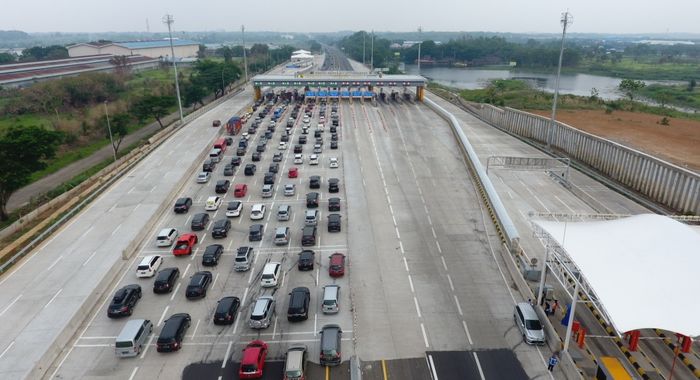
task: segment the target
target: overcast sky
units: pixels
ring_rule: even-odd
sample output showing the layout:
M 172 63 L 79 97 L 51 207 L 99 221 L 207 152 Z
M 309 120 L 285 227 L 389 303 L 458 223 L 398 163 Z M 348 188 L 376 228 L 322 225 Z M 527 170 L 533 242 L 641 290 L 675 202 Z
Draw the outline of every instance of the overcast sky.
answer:
M 621 33 L 644 33 L 683 32 L 700 33 L 700 0 L 415 0 L 306 0 L 292 1 L 270 0 L 254 1 L 246 0 L 21 0 L 3 0 L 0 15 L 0 29 L 33 32 L 72 32 L 145 31 L 147 19 L 152 33 L 167 30 L 160 20 L 167 12 L 175 17 L 174 29 L 179 31 L 238 30 L 242 24 L 252 31 L 326 32 L 340 30 L 415 31 L 419 25 L 426 31 L 555 32 L 560 32 L 559 19 L 561 12 L 568 10 L 575 16 L 570 32 Z

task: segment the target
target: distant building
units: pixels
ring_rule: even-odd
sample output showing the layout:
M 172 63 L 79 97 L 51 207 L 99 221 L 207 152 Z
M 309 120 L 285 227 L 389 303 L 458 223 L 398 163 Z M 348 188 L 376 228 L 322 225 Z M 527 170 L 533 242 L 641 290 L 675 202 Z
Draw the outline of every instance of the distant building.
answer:
M 121 55 L 127 56 L 134 55 L 139 55 L 153 58 L 170 57 L 171 53 L 169 39 L 162 40 L 141 41 L 123 42 L 117 42 L 100 44 L 92 43 L 81 43 L 73 45 L 67 47 L 70 57 L 78 57 L 104 54 Z M 199 44 L 193 41 L 172 39 L 176 57 L 181 58 L 196 57 L 199 48 Z

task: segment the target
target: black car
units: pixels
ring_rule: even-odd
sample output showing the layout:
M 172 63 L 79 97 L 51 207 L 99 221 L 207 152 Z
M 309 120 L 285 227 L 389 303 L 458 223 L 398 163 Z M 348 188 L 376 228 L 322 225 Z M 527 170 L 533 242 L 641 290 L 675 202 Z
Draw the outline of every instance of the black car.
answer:
M 206 296 L 208 285 L 209 287 L 213 279 L 211 271 L 201 271 L 193 273 L 195 274 L 190 278 L 190 282 L 186 289 L 186 299 L 202 298 Z
M 269 167 L 269 172 L 274 173 L 278 173 L 279 169 L 279 164 L 277 163 L 271 163 Z
M 337 127 L 335 126 L 331 126 L 329 130 L 331 134 L 337 133 Z
M 322 136 L 322 131 L 320 130 L 315 130 L 314 133 L 314 137 L 317 138 L 321 138 Z
M 246 148 L 243 148 L 239 147 L 236 152 L 236 156 L 240 157 L 245 155 L 246 153 Z
M 191 324 L 191 318 L 189 314 L 185 313 L 172 314 L 165 322 L 157 341 L 157 352 L 167 352 L 178 351 L 182 346 L 182 342 L 188 329 Z
M 288 294 L 290 295 L 287 316 L 288 321 L 299 321 L 308 319 L 308 315 L 310 300 L 310 290 L 306 287 L 296 287 Z
M 219 194 L 226 193 L 228 190 L 230 186 L 230 181 L 228 180 L 218 180 L 215 186 L 215 193 Z
M 303 136 L 300 136 L 298 140 L 299 144 L 306 144 L 307 142 L 307 137 L 302 135 Z
M 204 230 L 209 222 L 209 214 L 205 213 L 197 213 L 199 214 L 195 214 L 192 220 L 191 225 L 191 229 L 194 231 L 199 231 Z
M 179 198 L 175 203 L 174 208 L 174 212 L 177 213 L 187 213 L 192 205 L 192 198 L 188 197 L 182 197 L 184 198 Z
M 335 178 L 332 178 L 328 179 L 328 191 L 331 193 L 335 193 L 339 192 L 339 179 Z
M 261 153 L 257 152 L 254 152 L 252 155 L 252 161 L 254 162 L 261 161 L 261 157 L 262 157 Z
M 317 230 L 316 226 L 305 226 L 302 230 L 302 234 L 301 245 L 304 246 L 311 246 L 315 244 L 316 244 L 316 238 Z
M 250 226 L 249 233 L 249 241 L 258 241 L 262 240 L 263 230 L 263 225 L 261 224 L 254 224 Z
M 303 151 L 303 145 L 295 145 L 294 148 L 294 152 L 295 154 L 302 153 Z
M 141 286 L 135 284 L 131 284 L 123 287 L 116 291 L 108 308 L 108 318 L 114 318 L 132 315 L 135 306 L 142 294 Z
M 332 133 L 331 136 L 331 141 L 336 141 L 338 140 L 338 136 L 337 133 Z
M 256 131 L 256 127 L 254 126 L 250 126 L 247 131 L 250 134 L 254 134 Z
M 227 237 L 228 232 L 231 227 L 231 223 L 229 219 L 225 218 L 221 219 L 215 221 L 212 228 L 212 238 L 223 238 Z
M 176 283 L 180 276 L 180 272 L 178 268 L 174 267 L 166 268 L 160 270 L 156 276 L 153 287 L 153 291 L 157 294 L 168 293 L 172 291 Z
M 233 144 L 233 138 L 231 137 L 226 137 L 224 138 L 227 146 L 229 146 Z
M 338 142 L 336 141 L 331 141 L 330 148 L 333 149 L 338 149 Z
M 335 214 L 329 214 L 328 217 L 328 232 L 340 232 L 341 230 L 341 215 L 339 214 L 333 213 Z
M 315 252 L 311 250 L 304 250 L 299 253 L 298 266 L 298 270 L 313 270 L 314 266 L 314 262 Z
M 224 297 L 218 301 L 217 307 L 214 314 L 213 321 L 215 325 L 229 325 L 234 323 L 235 317 L 236 314 L 240 305 L 240 300 L 238 297 L 231 296 L 227 297 Z
M 264 135 L 266 139 L 271 139 L 273 134 L 273 131 L 271 131 L 268 129 L 265 133 Z
M 203 254 L 202 259 L 202 266 L 214 266 L 218 264 L 220 258 L 223 253 L 224 249 L 223 245 L 219 244 L 214 244 L 207 246 Z
M 340 211 L 341 206 L 340 203 L 340 198 L 334 197 L 330 198 L 329 199 L 328 211 Z
M 284 142 L 289 142 L 289 135 L 286 133 L 281 136 L 281 140 L 279 141 Z
M 320 188 L 321 180 L 320 176 L 314 175 L 315 176 L 310 176 L 310 178 L 309 187 L 312 189 L 316 189 Z
M 240 166 L 242 160 L 241 157 L 235 156 L 231 158 L 230 164 L 233 166 Z
M 209 159 L 206 159 L 203 164 L 202 169 L 202 171 L 207 172 L 213 172 L 215 168 L 216 164 L 213 160 Z
M 235 166 L 231 164 L 226 164 L 224 167 L 223 171 L 223 175 L 226 176 L 234 176 Z
M 273 162 L 281 162 L 283 159 L 283 154 L 281 153 L 277 153 L 273 155 Z
M 315 192 L 311 192 L 306 194 L 306 202 L 307 208 L 314 208 L 318 207 L 319 197 L 319 193 Z
M 248 164 L 245 166 L 244 173 L 247 176 L 252 176 L 255 174 L 256 170 L 256 165 L 254 164 Z
M 269 172 L 265 174 L 263 184 L 274 184 L 275 178 L 275 173 Z
M 248 141 L 244 139 L 242 139 L 239 141 L 238 148 L 243 148 L 247 149 L 248 145 Z

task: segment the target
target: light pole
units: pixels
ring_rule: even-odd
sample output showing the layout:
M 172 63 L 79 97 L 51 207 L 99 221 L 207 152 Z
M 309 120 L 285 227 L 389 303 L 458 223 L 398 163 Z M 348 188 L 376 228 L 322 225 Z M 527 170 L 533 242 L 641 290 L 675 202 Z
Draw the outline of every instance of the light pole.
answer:
M 418 28 L 419 37 L 418 48 L 418 56 L 417 65 L 418 75 L 420 75 L 420 71 L 421 55 L 422 37 L 421 39 L 422 33 L 421 35 L 422 29 L 422 28 L 420 25 Z
M 166 14 L 163 18 L 163 22 L 168 25 L 169 36 L 171 51 L 171 57 L 173 65 L 175 77 L 176 90 L 176 94 L 178 103 L 179 114 L 181 125 L 184 125 L 184 119 L 181 100 L 180 93 L 179 85 L 179 81 L 177 69 L 175 56 L 173 42 L 171 29 L 171 25 L 174 21 L 172 15 Z
M 107 101 L 104 101 L 104 106 L 107 123 L 108 131 L 111 145 L 113 152 L 113 154 L 114 162 L 117 162 L 116 151 L 114 144 L 113 137 L 111 130 L 107 105 Z
M 362 60 L 363 66 L 366 64 L 365 59 L 365 49 L 366 33 L 367 32 L 363 31 L 363 52 L 362 56 L 363 62 Z
M 245 28 L 243 24 L 241 27 L 242 34 L 243 48 L 244 69 L 245 75 L 245 81 L 247 84 L 248 78 L 248 71 L 247 60 L 245 44 Z
M 568 25 L 573 22 L 573 17 L 568 11 L 563 13 L 560 21 L 563 27 L 563 29 L 557 73 L 555 84 L 555 90 L 554 94 L 552 110 L 551 123 L 549 128 L 547 132 L 547 137 L 546 146 L 547 150 L 551 151 L 551 146 L 553 131 L 556 125 L 556 110 L 558 97 L 560 78 L 564 47 L 565 36 Z
M 370 72 L 373 72 L 374 68 L 373 63 L 373 53 L 374 53 L 373 49 L 374 33 L 372 29 L 371 42 L 371 59 L 370 68 Z

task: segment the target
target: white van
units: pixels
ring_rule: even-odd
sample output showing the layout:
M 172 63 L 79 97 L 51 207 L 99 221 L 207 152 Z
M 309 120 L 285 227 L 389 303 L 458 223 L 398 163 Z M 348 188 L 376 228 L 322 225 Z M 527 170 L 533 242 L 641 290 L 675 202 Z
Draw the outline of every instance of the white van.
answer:
M 277 286 L 278 281 L 281 269 L 281 263 L 277 262 L 272 262 L 265 264 L 262 274 L 261 279 L 261 287 L 273 287 Z
M 174 228 L 166 228 L 161 230 L 157 236 L 156 243 L 158 247 L 169 247 L 175 242 L 179 235 L 178 230 Z
M 136 274 L 137 278 L 149 277 L 153 277 L 161 265 L 163 261 L 163 257 L 159 255 L 145 256 L 137 267 Z
M 210 151 L 209 156 L 210 160 L 217 163 L 221 161 L 221 158 L 223 154 L 221 149 L 217 148 L 214 148 Z
M 322 312 L 325 314 L 337 313 L 339 309 L 339 297 L 340 285 L 328 285 L 324 287 L 323 295 Z
M 115 344 L 115 354 L 119 357 L 133 357 L 138 356 L 144 346 L 147 342 L 148 337 L 152 332 L 153 325 L 150 320 L 138 319 L 132 319 L 127 322 L 116 339 Z

